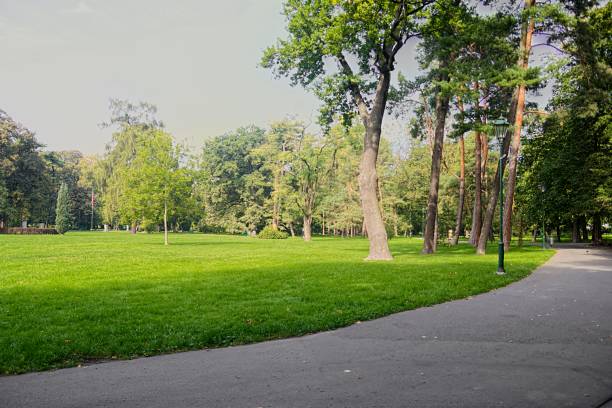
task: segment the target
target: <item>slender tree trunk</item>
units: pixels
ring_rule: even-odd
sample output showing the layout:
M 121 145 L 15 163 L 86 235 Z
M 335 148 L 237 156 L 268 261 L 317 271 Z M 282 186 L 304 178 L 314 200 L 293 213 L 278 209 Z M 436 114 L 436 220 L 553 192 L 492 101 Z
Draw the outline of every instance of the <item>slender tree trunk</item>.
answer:
M 326 234 L 326 229 L 325 218 L 325 214 L 326 213 L 322 212 L 322 235 L 325 236 Z
M 481 153 L 482 155 L 481 143 L 482 139 L 479 132 L 476 132 L 474 139 L 475 141 L 475 147 L 474 152 L 475 156 L 474 177 L 475 190 L 474 191 L 474 201 L 472 221 L 472 226 L 470 236 L 470 243 L 475 246 L 478 244 L 482 224 L 482 204 L 481 200 L 482 194 L 482 187 L 481 183 L 482 181 L 481 172 L 482 168 L 481 163 Z
M 438 229 L 439 223 L 438 224 L 439 218 L 438 220 L 438 216 L 436 213 L 434 228 L 433 247 L 433 252 L 436 252 L 437 250 L 437 246 L 439 233 Z
M 289 224 L 290 233 L 292 237 L 295 237 L 295 231 L 293 227 L 293 223 L 291 221 Z
M 499 194 L 499 162 L 497 168 L 496 168 L 494 180 L 491 189 L 486 210 L 484 214 L 483 221 L 478 241 L 476 253 L 480 255 L 484 255 L 486 251 L 486 244 L 492 230 L 493 216 L 494 216 Z M 516 116 L 517 96 L 516 90 L 512 98 L 508 115 L 509 121 Z M 502 144 L 501 155 L 505 155 L 507 154 L 510 142 L 510 132 L 508 131 L 505 135 Z M 502 160 L 502 173 L 504 171 L 506 160 Z
M 504 235 L 504 247 L 507 252 L 510 248 L 512 232 L 512 218 L 518 159 L 520 147 L 520 139 L 522 127 L 525 102 L 526 84 L 520 84 L 517 90 L 517 104 L 514 122 L 514 133 L 508 159 L 508 177 L 504 209 L 503 229 Z M 525 70 L 528 68 L 530 54 L 535 23 L 533 16 L 526 25 L 523 26 L 521 38 L 521 46 L 518 66 Z M 527 10 L 535 6 L 536 0 L 525 0 L 524 9 Z
M 486 193 L 488 190 L 487 167 L 488 162 L 489 146 L 488 136 L 485 132 L 481 132 L 481 147 L 482 151 L 481 162 L 481 205 L 485 202 L 487 197 Z M 482 207 L 481 209 L 481 215 L 482 213 Z
M 303 219 L 303 237 L 304 241 L 311 241 L 312 233 L 311 226 L 312 228 L 312 215 L 310 214 L 304 214 Z
M 587 220 L 586 216 L 582 215 L 581 218 L 582 237 L 582 241 L 584 242 L 588 242 L 589 239 L 588 234 L 587 224 Z
M 274 191 L 272 192 L 273 202 L 272 227 L 276 230 L 278 229 L 280 222 L 280 190 L 281 170 L 276 170 L 274 177 Z
M 456 217 L 456 222 L 455 229 L 451 244 L 456 246 L 458 243 L 459 237 L 461 234 L 462 225 L 462 221 L 464 206 L 465 184 L 465 152 L 464 139 L 462 135 L 459 139 L 460 161 L 459 193 L 458 203 Z
M 441 165 L 443 150 L 444 128 L 449 106 L 449 98 L 438 91 L 436 98 L 436 123 L 433 152 L 432 153 L 432 161 L 426 223 L 425 227 L 424 244 L 422 254 L 429 254 L 435 252 L 435 239 L 435 226 L 437 217 L 439 185 Z M 448 78 L 440 78 L 444 80 Z
M 557 241 L 558 243 L 561 242 L 561 230 L 560 225 L 557 225 L 556 227 L 556 231 Z
M 164 202 L 164 244 L 167 245 L 168 245 L 168 235 L 167 216 L 167 204 L 168 203 Z

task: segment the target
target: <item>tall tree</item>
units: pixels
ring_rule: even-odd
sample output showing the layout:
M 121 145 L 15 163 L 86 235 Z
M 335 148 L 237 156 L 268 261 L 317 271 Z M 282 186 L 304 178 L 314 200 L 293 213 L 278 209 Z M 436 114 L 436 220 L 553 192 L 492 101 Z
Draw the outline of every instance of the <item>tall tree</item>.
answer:
M 0 225 L 17 225 L 28 220 L 38 222 L 46 222 L 49 208 L 49 169 L 43 158 L 40 150 L 42 146 L 36 139 L 34 134 L 21 124 L 16 122 L 4 111 L 0 110 Z
M 463 216 L 465 196 L 465 146 L 464 139 L 463 135 L 461 135 L 458 142 L 459 146 L 460 163 L 459 184 L 459 189 L 457 209 L 456 216 L 456 222 L 451 244 L 453 245 L 457 245 L 460 237 L 463 223 Z
M 518 159 L 520 147 L 525 101 L 527 86 L 526 82 L 521 82 L 516 89 L 517 98 L 512 140 L 509 151 L 508 158 L 508 176 L 505 200 L 505 203 L 499 203 L 504 206 L 504 211 L 503 228 L 504 234 L 503 239 L 505 251 L 509 251 L 512 233 L 512 218 Z M 526 71 L 529 66 L 529 57 L 531 53 L 533 36 L 535 27 L 535 16 L 529 16 L 535 6 L 537 0 L 525 0 L 524 5 L 524 9 L 527 19 L 522 26 L 519 56 L 517 66 L 521 69 Z
M 317 140 L 312 136 L 304 134 L 301 139 L 298 147 L 293 156 L 293 160 L 291 164 L 291 172 L 297 193 L 297 204 L 301 211 L 303 216 L 303 237 L 305 241 L 310 241 L 312 236 L 312 226 L 313 216 L 317 210 L 317 206 L 320 201 L 320 192 L 322 185 L 326 182 L 326 178 L 333 167 L 333 162 L 335 158 L 334 146 L 330 144 L 330 140 Z
M 56 214 L 55 223 L 55 227 L 58 233 L 63 234 L 69 230 L 72 226 L 72 212 L 71 199 L 67 184 L 62 182 L 57 197 Z
M 392 260 L 387 241 L 387 236 L 377 196 L 378 178 L 376 167 L 383 119 L 386 107 L 397 54 L 407 41 L 416 34 L 417 23 L 424 9 L 435 1 L 386 0 L 374 2 L 340 2 L 333 0 L 312 1 L 308 0 L 286 0 L 283 11 L 288 20 L 288 38 L 267 49 L 262 60 L 262 66 L 275 69 L 277 74 L 291 77 L 292 83 L 313 88 L 324 103 L 321 117 L 323 124 L 329 124 L 338 113 L 346 120 L 356 111 L 365 127 L 364 148 L 360 164 L 359 181 L 362 210 L 370 244 L 369 260 Z M 326 63 L 330 59 L 337 63 L 338 71 L 329 71 Z M 350 64 L 356 64 L 357 70 Z

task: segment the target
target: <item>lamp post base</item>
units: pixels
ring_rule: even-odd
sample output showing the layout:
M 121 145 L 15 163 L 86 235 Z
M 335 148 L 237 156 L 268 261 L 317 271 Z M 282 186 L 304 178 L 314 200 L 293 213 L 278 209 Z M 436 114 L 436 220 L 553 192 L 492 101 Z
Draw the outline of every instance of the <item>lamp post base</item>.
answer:
M 498 262 L 497 275 L 505 275 L 504 260 L 504 248 L 501 236 L 500 237 L 500 241 L 498 245 Z

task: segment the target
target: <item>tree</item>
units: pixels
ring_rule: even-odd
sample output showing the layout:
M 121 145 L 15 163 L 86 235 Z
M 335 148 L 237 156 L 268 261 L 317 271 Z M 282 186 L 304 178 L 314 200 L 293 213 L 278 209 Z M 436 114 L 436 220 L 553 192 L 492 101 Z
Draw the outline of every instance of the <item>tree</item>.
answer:
M 5 112 L 0 109 L 0 226 L 17 225 L 24 221 L 47 221 L 47 215 L 49 191 L 49 170 L 40 152 L 42 146 L 36 139 L 34 134 L 22 125 L 16 122 Z
M 266 199 L 270 194 L 271 189 L 269 179 L 264 168 L 264 162 L 258 150 L 266 141 L 266 135 L 264 129 L 252 126 L 241 128 L 209 140 L 204 146 L 200 160 L 198 173 L 196 181 L 196 188 L 204 207 L 204 228 L 210 230 L 221 230 L 229 232 L 249 232 L 263 228 L 266 220 Z
M 164 244 L 168 246 L 168 218 L 177 212 L 177 208 L 188 200 L 191 192 L 191 180 L 185 170 L 180 168 L 181 150 L 179 146 L 174 144 L 171 136 L 162 130 L 156 129 L 149 131 L 146 138 L 141 139 L 141 143 L 137 147 L 137 152 L 133 163 L 130 167 L 128 178 L 127 188 L 123 196 L 122 204 L 129 207 L 129 212 L 134 211 L 141 216 L 141 222 L 157 225 L 163 220 Z
M 500 226 L 504 232 L 503 241 L 505 251 L 509 250 L 512 233 L 512 229 L 511 224 L 517 171 L 517 167 L 520 145 L 527 85 L 524 81 L 517 86 L 516 110 L 514 120 L 513 135 L 508 156 L 508 178 L 506 192 L 505 203 L 499 203 L 504 206 L 504 211 L 503 228 Z M 529 58 L 532 46 L 532 39 L 535 28 L 535 18 L 531 16 L 522 24 L 521 39 L 518 62 L 517 64 L 519 68 L 526 71 L 529 66 Z M 532 12 L 537 0 L 525 0 L 524 5 L 524 10 L 526 14 Z
M 69 191 L 66 183 L 62 183 L 59 190 L 57 198 L 56 210 L 55 227 L 58 233 L 63 234 L 72 228 L 72 212 L 70 192 Z
M 275 69 L 277 75 L 290 76 L 292 83 L 312 88 L 322 101 L 321 122 L 328 125 L 339 113 L 346 122 L 356 112 L 365 126 L 364 147 L 360 165 L 359 182 L 362 211 L 370 243 L 369 260 L 387 260 L 392 259 L 388 246 L 386 232 L 377 196 L 378 178 L 376 167 L 383 119 L 386 108 L 391 82 L 391 73 L 395 69 L 396 55 L 407 41 L 416 34 L 417 23 L 424 9 L 435 1 L 386 0 L 374 2 L 340 2 L 333 0 L 310 1 L 306 0 L 286 0 L 283 11 L 288 20 L 288 37 L 265 51 L 262 61 L 264 67 Z M 338 71 L 328 71 L 326 63 L 330 59 L 337 63 Z M 357 71 L 351 65 L 356 63 Z
M 304 135 L 300 141 L 299 145 L 294 154 L 290 170 L 297 193 L 297 205 L 301 211 L 303 216 L 303 237 L 305 241 L 310 241 L 312 234 L 312 220 L 318 204 L 320 200 L 319 196 L 322 184 L 326 182 L 326 178 L 333 166 L 333 162 L 335 158 L 334 146 L 330 144 L 330 140 L 319 140 L 309 135 Z
M 456 216 L 456 223 L 453 235 L 451 245 L 457 245 L 461 234 L 464 207 L 465 197 L 465 145 L 463 135 L 461 135 L 459 139 L 460 168 L 459 183 L 459 189 L 457 209 Z
M 608 3 L 601 7 L 592 7 L 592 3 L 568 3 L 568 9 L 572 16 L 561 35 L 563 50 L 568 54 L 568 63 L 559 71 L 550 106 L 552 112 L 541 121 L 535 122 L 530 132 L 533 136 L 526 141 L 519 174 L 520 195 L 516 198 L 523 206 L 521 210 L 532 224 L 544 223 L 548 226 L 556 226 L 558 231 L 563 224 L 571 227 L 573 240 L 586 239 L 587 222 L 591 222 L 592 242 L 599 243 L 602 239 L 602 225 L 612 212 L 612 170 L 610 164 L 612 153 L 610 113 L 612 109 L 612 101 L 610 88 L 612 59 L 610 53 L 612 34 L 609 22 L 612 17 L 612 5 Z M 541 191 L 541 187 L 546 187 L 546 192 Z

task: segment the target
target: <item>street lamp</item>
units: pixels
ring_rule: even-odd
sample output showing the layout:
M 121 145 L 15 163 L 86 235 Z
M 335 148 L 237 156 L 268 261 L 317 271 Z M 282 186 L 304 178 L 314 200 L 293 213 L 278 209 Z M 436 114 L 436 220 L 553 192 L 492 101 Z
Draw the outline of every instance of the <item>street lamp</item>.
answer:
M 500 215 L 500 232 L 498 248 L 498 262 L 497 275 L 505 275 L 504 262 L 504 244 L 503 239 L 504 235 L 503 226 L 503 212 L 504 206 L 503 183 L 503 162 L 506 156 L 503 153 L 503 143 L 509 124 L 505 118 L 502 117 L 492 122 L 494 128 L 495 136 L 498 141 L 500 152 L 498 165 L 499 175 L 499 193 Z
M 544 195 L 546 191 L 546 184 L 542 183 L 538 185 L 542 193 L 542 249 L 546 249 L 545 236 L 546 236 L 545 229 L 545 212 L 543 203 L 544 201 Z

